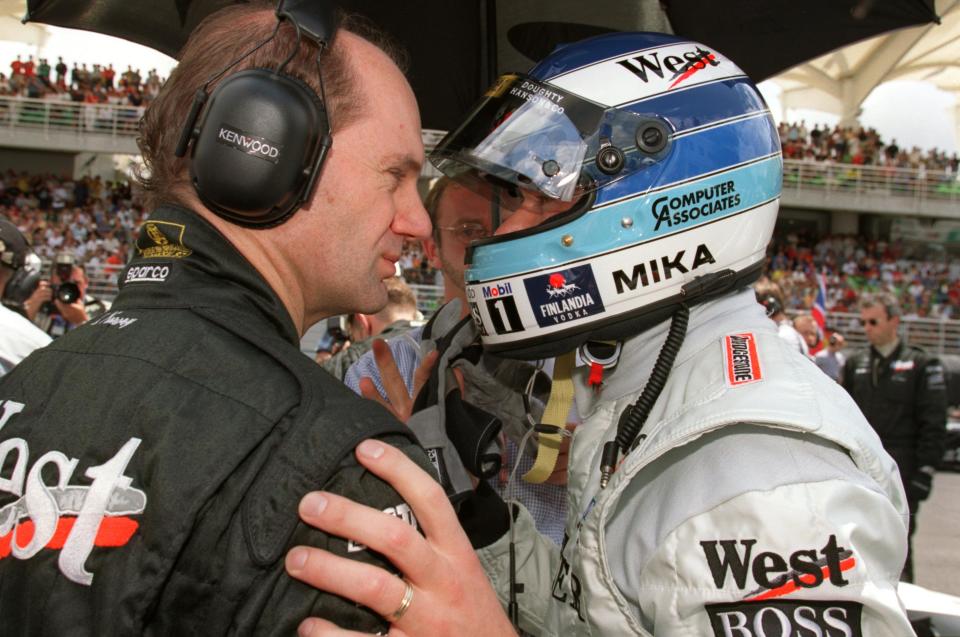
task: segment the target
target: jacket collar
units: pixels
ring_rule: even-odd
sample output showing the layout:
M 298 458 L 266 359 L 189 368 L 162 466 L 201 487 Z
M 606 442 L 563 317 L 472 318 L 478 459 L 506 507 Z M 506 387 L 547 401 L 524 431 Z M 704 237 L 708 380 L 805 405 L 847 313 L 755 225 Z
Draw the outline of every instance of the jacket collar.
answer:
M 119 281 L 120 291 L 112 309 L 128 309 L 136 307 L 195 309 L 206 308 L 236 316 L 241 325 L 250 324 L 250 329 L 269 329 L 293 344 L 299 343 L 299 336 L 293 322 L 281 300 L 259 273 L 235 248 L 229 241 L 201 216 L 187 209 L 171 205 L 162 205 L 144 222 L 136 239 L 134 257 L 122 272 Z
M 718 341 L 723 334 L 734 332 L 763 332 L 776 333 L 776 324 L 767 318 L 752 289 L 748 288 L 739 292 L 694 305 L 691 309 L 686 335 L 673 366 L 678 367 L 713 341 Z M 604 378 L 604 387 L 599 395 L 593 392 L 586 381 L 586 376 L 589 371 L 586 367 L 578 367 L 574 373 L 580 380 L 575 386 L 577 408 L 583 419 L 600 403 L 611 402 L 640 391 L 645 386 L 669 331 L 671 320 L 668 319 L 635 336 L 624 341 L 619 361 L 615 370 Z

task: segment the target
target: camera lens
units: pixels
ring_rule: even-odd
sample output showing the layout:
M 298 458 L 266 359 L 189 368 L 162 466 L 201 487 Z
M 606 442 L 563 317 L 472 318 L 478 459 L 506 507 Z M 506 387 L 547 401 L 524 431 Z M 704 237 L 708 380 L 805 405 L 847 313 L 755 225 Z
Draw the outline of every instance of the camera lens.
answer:
M 56 293 L 56 298 L 64 304 L 73 304 L 80 296 L 80 291 L 78 285 L 71 281 L 66 281 L 58 286 Z

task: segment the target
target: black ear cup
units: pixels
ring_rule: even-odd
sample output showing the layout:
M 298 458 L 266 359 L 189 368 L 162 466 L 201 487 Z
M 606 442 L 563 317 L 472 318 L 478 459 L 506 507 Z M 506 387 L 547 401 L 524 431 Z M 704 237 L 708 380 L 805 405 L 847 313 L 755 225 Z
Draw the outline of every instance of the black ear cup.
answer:
M 767 317 L 771 317 L 776 315 L 784 310 L 776 297 L 772 295 L 768 295 L 757 300 L 764 306 Z
M 250 69 L 234 74 L 220 83 L 209 99 L 192 147 L 190 171 L 192 183 L 202 203 L 217 214 L 235 223 L 250 227 L 267 227 L 282 223 L 308 199 L 319 175 L 330 141 L 328 120 L 324 104 L 310 86 L 295 77 L 265 69 Z

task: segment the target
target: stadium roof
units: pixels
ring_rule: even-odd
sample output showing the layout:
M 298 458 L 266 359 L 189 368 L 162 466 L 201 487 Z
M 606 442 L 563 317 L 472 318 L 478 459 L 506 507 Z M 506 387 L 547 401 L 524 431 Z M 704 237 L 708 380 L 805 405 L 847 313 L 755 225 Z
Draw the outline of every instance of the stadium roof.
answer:
M 784 109 L 807 108 L 839 114 L 841 124 L 848 125 L 855 122 L 862 103 L 878 85 L 895 80 L 911 80 L 928 82 L 956 96 L 955 116 L 960 140 L 960 0 L 936 0 L 935 6 L 942 23 L 904 29 L 857 43 L 815 59 L 768 79 L 782 89 L 781 99 Z

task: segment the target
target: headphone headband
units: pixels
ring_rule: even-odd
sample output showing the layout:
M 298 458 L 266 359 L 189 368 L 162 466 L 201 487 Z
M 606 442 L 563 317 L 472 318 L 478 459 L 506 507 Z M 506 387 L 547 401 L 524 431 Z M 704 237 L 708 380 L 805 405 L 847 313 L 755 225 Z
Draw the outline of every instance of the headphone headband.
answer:
M 222 218 L 245 227 L 264 228 L 283 223 L 311 197 L 332 139 L 324 100 L 305 82 L 281 71 L 296 54 L 296 47 L 288 59 L 278 64 L 277 70 L 247 69 L 226 77 L 209 96 L 206 87 L 276 37 L 282 20 L 289 20 L 295 27 L 299 46 L 301 34 L 317 44 L 321 53 L 327 48 L 338 27 L 337 11 L 334 4 L 312 0 L 280 0 L 276 10 L 278 23 L 271 36 L 211 77 L 196 94 L 175 150 L 176 156 L 184 156 L 189 148 L 191 181 L 202 203 Z M 318 81 L 322 89 L 318 56 Z

